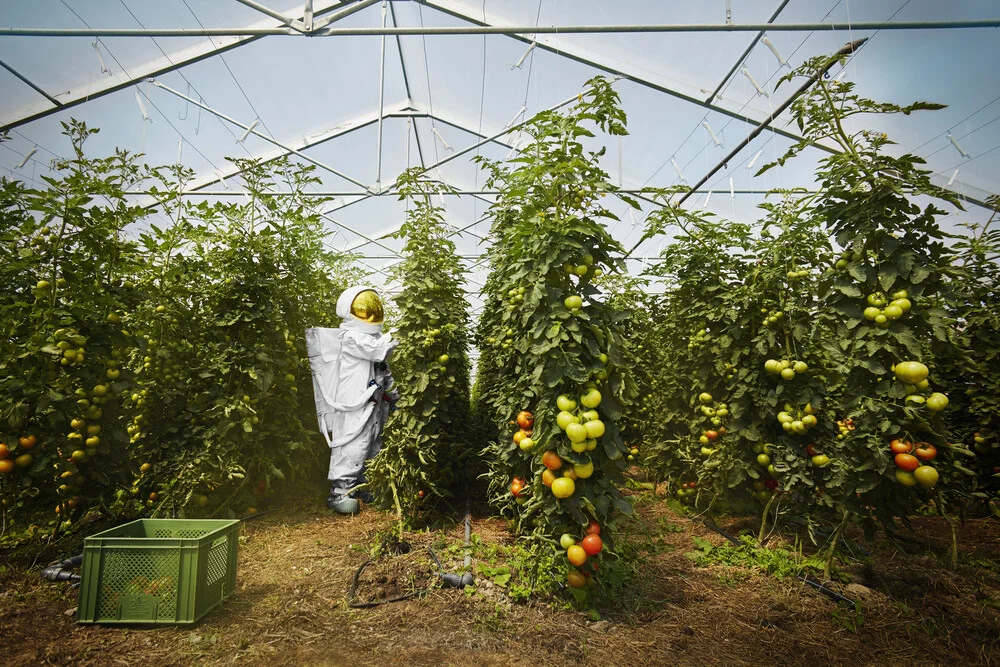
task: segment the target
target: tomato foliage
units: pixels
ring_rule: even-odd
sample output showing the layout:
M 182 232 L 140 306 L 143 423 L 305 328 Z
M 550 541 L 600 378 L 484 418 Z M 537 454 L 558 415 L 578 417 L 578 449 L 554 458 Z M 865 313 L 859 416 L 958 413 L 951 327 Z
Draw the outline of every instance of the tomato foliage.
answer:
M 47 522 L 54 506 L 63 518 L 74 518 L 90 507 L 112 515 L 124 512 L 185 516 L 230 514 L 256 504 L 276 481 L 309 476 L 325 458 L 325 449 L 313 425 L 315 417 L 301 332 L 307 326 L 336 324 L 332 306 L 346 283 L 346 259 L 323 248 L 324 231 L 305 189 L 315 181 L 310 172 L 281 159 L 267 164 L 238 160 L 248 194 L 246 203 L 194 203 L 179 194 L 193 174 L 183 167 L 149 168 L 124 150 L 102 159 L 86 156 L 83 143 L 96 131 L 74 121 L 63 126 L 74 150 L 71 159 L 57 160 L 43 190 L 2 180 L 0 207 L 4 221 L 0 272 L 7 287 L 0 296 L 0 352 L 0 462 L 0 493 L 15 522 Z M 162 229 L 150 221 L 150 207 L 136 205 L 126 192 L 138 187 L 147 188 L 170 225 Z M 280 184 L 293 196 L 270 195 Z
M 791 105 L 804 139 L 759 173 L 784 164 L 814 143 L 836 144 L 840 150 L 820 160 L 817 192 L 783 191 L 762 206 L 765 213 L 755 234 L 746 226 L 670 205 L 668 192 L 660 193 L 661 207 L 648 216 L 647 238 L 677 226 L 681 229 L 647 273 L 666 284 L 666 293 L 651 300 L 649 311 L 660 314 L 637 342 L 656 368 L 672 368 L 673 375 L 645 376 L 641 429 L 647 463 L 667 477 L 679 498 L 716 507 L 756 502 L 788 520 L 813 528 L 816 523 L 838 523 L 860 521 L 870 533 L 878 524 L 890 529 L 932 499 L 939 511 L 968 502 L 970 477 L 968 448 L 952 443 L 935 392 L 950 388 L 937 362 L 961 347 L 949 308 L 968 269 L 956 264 L 956 253 L 937 221 L 941 213 L 934 200 L 958 204 L 953 194 L 932 185 L 919 157 L 888 154 L 889 137 L 866 130 L 848 133 L 843 120 L 856 116 L 937 109 L 941 105 L 919 102 L 905 107 L 871 101 L 856 94 L 852 83 L 820 79 Z M 928 484 L 898 478 L 889 443 L 895 439 L 933 443 L 939 453 L 922 477 Z M 915 386 L 893 377 L 896 363 L 921 361 L 931 369 L 928 381 Z M 817 57 L 782 79 L 811 76 L 829 63 Z M 967 297 L 969 304 L 989 296 L 985 293 Z
M 948 305 L 960 329 L 961 343 L 958 349 L 945 350 L 942 359 L 949 385 L 950 409 L 945 413 L 952 437 L 973 449 L 977 457 L 978 484 L 974 496 L 982 500 L 1000 499 L 1000 351 L 1000 317 L 995 306 L 1000 300 L 1000 231 L 992 227 L 998 215 L 995 211 L 986 223 L 968 225 L 968 236 L 956 242 L 954 247 L 959 251 L 961 267 L 969 277 L 956 285 L 956 298 Z M 995 210 L 1000 210 L 1000 198 L 994 196 L 990 202 Z
M 141 336 L 131 360 L 138 386 L 131 398 L 134 406 L 129 430 L 137 460 L 152 465 L 151 471 L 139 474 L 132 487 L 143 499 L 156 492 L 155 513 L 216 514 L 250 506 L 273 485 L 287 479 L 305 479 L 324 458 L 324 448 L 316 432 L 303 334 L 305 327 L 334 325 L 333 307 L 347 280 L 343 259 L 324 249 L 322 221 L 304 191 L 316 180 L 310 167 L 295 167 L 282 159 L 268 164 L 236 159 L 248 195 L 243 203 L 195 204 L 176 195 L 191 174 L 180 167 L 155 171 L 160 184 L 150 189 L 173 224 L 164 229 L 153 226 L 139 237 L 149 263 L 136 282 L 145 302 L 127 319 Z M 280 187 L 293 193 L 289 197 L 269 194 Z
M 128 453 L 124 445 L 121 397 L 131 385 L 129 373 L 122 368 L 124 357 L 133 346 L 133 338 L 120 322 L 141 298 L 128 278 L 139 267 L 136 245 L 125 237 L 125 228 L 145 215 L 142 208 L 131 204 L 124 193 L 147 175 L 136 156 L 121 150 L 104 159 L 85 156 L 84 142 L 97 131 L 74 121 L 62 127 L 72 144 L 72 157 L 54 161 L 54 174 L 44 177 L 47 189 L 30 189 L 4 178 L 0 187 L 0 285 L 0 440 L 4 445 L 0 463 L 9 462 L 0 471 L 0 495 L 16 521 L 28 522 L 51 513 L 54 506 L 63 517 L 80 514 L 89 506 L 107 506 L 115 489 L 128 481 Z
M 385 443 L 381 451 L 369 464 L 368 477 L 380 506 L 393 507 L 411 523 L 421 505 L 452 495 L 463 476 L 471 445 L 465 438 L 469 417 L 469 315 L 464 290 L 464 270 L 444 219 L 444 208 L 432 205 L 431 196 L 447 186 L 423 179 L 419 168 L 406 171 L 398 181 L 400 196 L 409 203 L 406 220 L 396 236 L 405 239 L 402 262 L 393 268 L 393 276 L 402 286 L 394 301 L 398 311 L 395 334 L 400 343 L 389 360 L 400 396 L 396 409 L 386 426 Z

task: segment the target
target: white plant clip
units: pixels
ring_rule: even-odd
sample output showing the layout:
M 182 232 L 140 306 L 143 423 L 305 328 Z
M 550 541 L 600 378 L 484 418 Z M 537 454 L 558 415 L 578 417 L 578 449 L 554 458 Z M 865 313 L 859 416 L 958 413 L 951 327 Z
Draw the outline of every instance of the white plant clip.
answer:
M 227 183 L 226 178 L 222 171 L 216 168 L 212 170 L 217 176 L 219 181 L 225 190 L 230 190 Z
M 101 66 L 101 73 L 110 75 L 111 74 L 110 70 L 107 66 L 101 51 L 99 47 L 99 42 L 95 41 L 92 45 L 96 53 L 98 59 Z
M 708 207 L 712 193 L 712 189 L 709 189 L 707 193 L 706 197 L 703 202 L 700 210 L 704 210 Z
M 242 144 L 248 137 L 252 133 L 254 129 L 259 123 L 259 119 L 255 119 L 252 124 L 248 127 L 246 129 L 237 141 Z
M 678 177 L 681 182 L 686 182 L 686 178 L 685 178 L 679 165 L 675 159 L 671 157 L 671 163 Z
M 776 58 L 781 66 L 788 66 L 787 60 L 783 57 L 771 41 L 766 36 L 761 40 L 773 54 Z
M 847 71 L 846 67 L 845 67 L 841 69 L 841 70 L 836 76 L 833 81 L 839 82 L 837 83 L 841 82 L 846 75 Z
M 439 132 L 436 127 L 432 125 L 432 132 L 437 138 L 441 143 L 445 149 L 445 150 L 449 151 L 453 151 L 453 149 L 445 140 Z
M 952 143 L 962 157 L 967 158 L 972 157 L 964 150 L 951 133 L 948 133 L 947 136 L 948 140 Z
M 733 177 L 730 177 L 729 181 L 730 187 L 730 198 L 731 202 L 735 197 L 735 195 L 734 182 Z
M 948 187 L 952 186 L 956 179 L 956 178 L 960 171 L 959 169 L 955 169 L 949 179 L 947 183 Z
M 524 63 L 533 50 L 537 47 L 537 43 L 533 41 L 528 47 L 527 49 L 517 62 L 511 66 L 511 69 L 521 69 Z
M 631 219 L 633 230 L 637 225 L 638 227 L 639 223 L 634 214 L 633 209 L 629 206 L 628 211 L 629 215 Z
M 144 122 L 151 120 L 145 105 L 138 91 L 135 91 L 134 94 L 142 116 Z
M 722 144 L 706 120 L 702 122 L 702 126 L 707 130 L 713 141 L 716 146 L 722 146 Z
M 522 141 L 522 137 L 518 136 L 507 155 L 506 154 L 505 160 L 509 160 L 515 153 L 519 148 Z
M 754 166 L 756 162 L 760 157 L 762 153 L 762 150 L 759 150 L 748 163 L 746 169 L 751 170 Z
M 746 67 L 742 67 L 742 73 L 749 81 L 755 89 L 758 94 L 767 97 L 767 93 L 763 90 Z
M 24 156 L 21 161 L 17 164 L 15 168 L 18 169 L 22 168 L 34 154 L 38 151 L 38 147 L 34 147 L 28 151 Z
M 184 142 L 183 138 L 178 141 L 177 156 L 176 164 L 180 165 L 182 162 L 183 146 Z
M 503 127 L 504 131 L 505 130 L 513 126 L 518 120 L 526 111 L 526 106 L 522 106 L 515 116 L 505 125 Z

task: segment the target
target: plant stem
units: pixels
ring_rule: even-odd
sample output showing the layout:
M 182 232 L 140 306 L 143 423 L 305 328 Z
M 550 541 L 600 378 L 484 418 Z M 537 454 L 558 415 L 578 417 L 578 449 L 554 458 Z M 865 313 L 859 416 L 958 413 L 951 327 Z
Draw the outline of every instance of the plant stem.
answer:
M 832 563 L 840 537 L 847 524 L 850 514 L 845 507 L 843 511 L 843 517 L 841 522 L 836 529 L 830 539 L 830 545 L 827 557 L 824 564 L 824 582 L 831 581 L 831 573 Z
M 762 515 L 761 524 L 758 536 L 758 542 L 763 542 L 767 517 L 771 507 L 775 500 L 776 495 L 772 494 L 764 508 Z
M 403 511 L 399 499 L 396 486 L 394 481 L 390 479 L 389 484 L 392 491 L 394 502 L 396 507 L 399 526 L 399 538 L 402 539 L 403 531 Z
M 949 563 L 951 568 L 957 567 L 958 554 L 957 535 L 954 519 L 947 514 L 945 510 L 943 501 L 939 492 L 935 497 L 935 503 L 938 513 L 949 525 L 951 537 L 951 543 L 949 551 Z

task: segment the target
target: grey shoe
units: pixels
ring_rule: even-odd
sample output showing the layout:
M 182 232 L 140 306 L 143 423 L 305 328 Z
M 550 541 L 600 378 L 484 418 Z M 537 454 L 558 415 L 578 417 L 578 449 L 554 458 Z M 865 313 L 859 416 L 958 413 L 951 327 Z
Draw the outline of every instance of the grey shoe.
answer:
M 343 497 L 336 499 L 332 498 L 328 500 L 327 504 L 330 509 L 339 514 L 346 515 L 354 515 L 360 513 L 360 504 L 358 500 L 350 497 Z

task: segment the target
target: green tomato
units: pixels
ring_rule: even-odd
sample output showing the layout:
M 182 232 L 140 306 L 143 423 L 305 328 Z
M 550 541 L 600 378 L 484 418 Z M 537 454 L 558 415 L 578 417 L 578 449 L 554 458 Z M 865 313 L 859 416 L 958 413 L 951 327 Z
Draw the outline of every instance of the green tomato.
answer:
M 584 407 L 591 408 L 595 408 L 600 405 L 602 398 L 600 391 L 595 388 L 592 388 L 580 398 L 580 402 Z
M 938 481 L 939 475 L 935 468 L 929 465 L 922 465 L 913 471 L 912 475 L 920 485 L 926 488 L 932 488 Z
M 937 392 L 933 392 L 926 400 L 926 407 L 933 412 L 939 412 L 948 406 L 949 400 L 945 394 Z
M 827 466 L 830 462 L 830 458 L 823 454 L 816 454 L 811 459 L 812 465 L 822 468 Z
M 906 361 L 895 364 L 894 371 L 897 380 L 903 383 L 916 385 L 924 380 L 928 377 L 929 371 L 928 367 L 919 362 L 913 361 Z
M 569 412 L 574 411 L 577 407 L 577 401 L 564 394 L 558 397 L 556 403 L 559 410 Z

